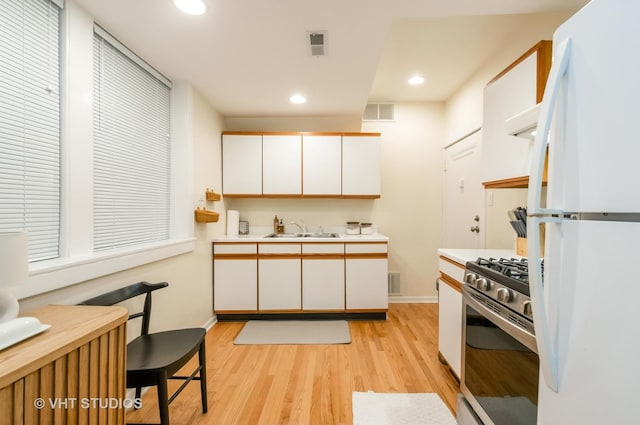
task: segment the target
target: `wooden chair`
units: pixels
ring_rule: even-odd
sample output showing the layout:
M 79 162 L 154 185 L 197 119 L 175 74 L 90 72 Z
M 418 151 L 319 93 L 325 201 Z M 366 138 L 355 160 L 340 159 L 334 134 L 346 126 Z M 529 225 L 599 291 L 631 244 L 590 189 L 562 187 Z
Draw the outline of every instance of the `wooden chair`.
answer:
M 202 328 L 181 329 L 155 333 L 149 333 L 149 327 L 151 308 L 151 292 L 169 286 L 166 282 L 151 284 L 143 281 L 101 295 L 87 300 L 79 304 L 85 305 L 108 306 L 145 294 L 143 311 L 129 315 L 129 320 L 142 317 L 141 335 L 127 344 L 127 363 L 126 382 L 127 388 L 135 388 L 137 399 L 141 394 L 141 387 L 157 386 L 161 425 L 169 425 L 169 415 L 168 406 L 191 380 L 199 380 L 201 388 L 202 408 L 203 413 L 207 412 L 206 363 L 205 346 L 206 331 Z M 198 352 L 199 366 L 188 376 L 173 376 Z M 167 387 L 167 379 L 178 379 L 186 381 L 169 398 Z

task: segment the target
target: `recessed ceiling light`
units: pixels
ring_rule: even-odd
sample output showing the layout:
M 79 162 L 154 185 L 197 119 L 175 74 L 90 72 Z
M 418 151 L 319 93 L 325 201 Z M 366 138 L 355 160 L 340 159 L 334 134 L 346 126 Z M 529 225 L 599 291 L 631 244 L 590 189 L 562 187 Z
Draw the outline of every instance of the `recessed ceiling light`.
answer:
M 416 76 L 412 76 L 408 81 L 409 84 L 412 85 L 419 85 L 423 83 L 424 83 L 425 79 L 424 77 L 419 75 L 414 75 Z
M 303 96 L 299 94 L 297 94 L 290 97 L 290 102 L 296 104 L 305 104 L 307 99 Z
M 203 15 L 206 11 L 206 6 L 203 0 L 173 0 L 176 7 L 185 13 L 192 15 Z

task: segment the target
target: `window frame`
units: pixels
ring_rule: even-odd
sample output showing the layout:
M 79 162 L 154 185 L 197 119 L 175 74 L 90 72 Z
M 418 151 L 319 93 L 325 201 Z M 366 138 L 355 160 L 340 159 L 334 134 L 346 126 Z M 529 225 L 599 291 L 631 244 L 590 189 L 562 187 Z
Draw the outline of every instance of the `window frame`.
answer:
M 9 288 L 18 299 L 26 298 L 194 251 L 196 242 L 194 235 L 193 206 L 193 185 L 192 88 L 184 82 L 174 82 L 171 92 L 171 186 L 169 240 L 97 253 L 93 252 L 93 48 L 94 19 L 74 2 L 67 2 L 62 12 L 60 25 L 61 37 L 60 80 L 61 94 L 61 225 L 59 258 L 30 264 L 28 281 L 25 285 Z

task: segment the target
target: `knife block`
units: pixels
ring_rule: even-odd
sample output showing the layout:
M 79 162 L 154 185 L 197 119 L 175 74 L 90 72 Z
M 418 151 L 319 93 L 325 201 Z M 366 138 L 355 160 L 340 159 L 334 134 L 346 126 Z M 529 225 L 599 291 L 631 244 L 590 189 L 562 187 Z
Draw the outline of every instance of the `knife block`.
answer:
M 516 240 L 516 254 L 520 256 L 527 256 L 527 238 L 517 237 Z M 544 257 L 545 233 L 544 229 L 545 231 L 544 225 L 540 225 L 540 249 L 541 257 Z

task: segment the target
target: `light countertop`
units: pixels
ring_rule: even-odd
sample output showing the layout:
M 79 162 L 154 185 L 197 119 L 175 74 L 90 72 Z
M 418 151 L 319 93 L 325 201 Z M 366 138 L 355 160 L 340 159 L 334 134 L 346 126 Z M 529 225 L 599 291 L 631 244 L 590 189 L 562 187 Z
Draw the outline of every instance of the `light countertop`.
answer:
M 285 237 L 273 238 L 267 238 L 265 234 L 251 234 L 247 235 L 243 235 L 233 236 L 223 235 L 212 238 L 212 242 L 245 242 L 268 243 L 287 243 L 332 242 L 336 243 L 355 242 L 388 242 L 389 238 L 386 236 L 381 234 L 363 235 L 355 235 L 339 234 L 339 237 L 335 238 L 319 237 L 293 237 L 289 238 Z
M 465 265 L 467 261 L 476 261 L 479 257 L 486 258 L 520 258 L 513 249 L 458 249 L 440 248 L 437 255 L 445 257 L 460 264 Z

